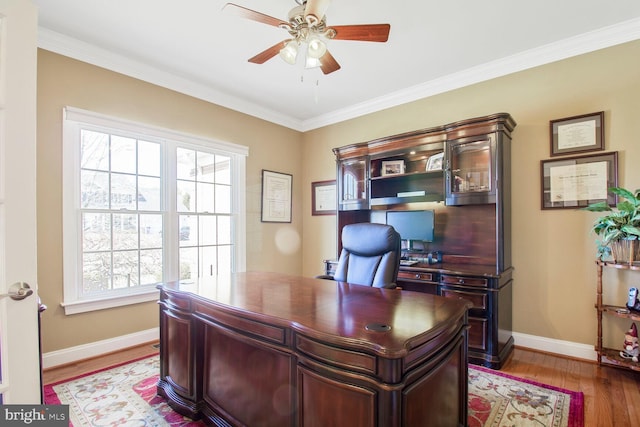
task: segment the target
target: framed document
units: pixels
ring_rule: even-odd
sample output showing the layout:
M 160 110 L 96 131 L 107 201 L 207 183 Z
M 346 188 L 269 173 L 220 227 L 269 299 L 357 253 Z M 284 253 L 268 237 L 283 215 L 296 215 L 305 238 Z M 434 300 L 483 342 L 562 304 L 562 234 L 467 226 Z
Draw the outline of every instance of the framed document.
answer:
M 551 156 L 589 152 L 593 151 L 604 150 L 604 112 L 597 112 L 584 115 L 570 117 L 562 119 L 550 121 Z
M 608 192 L 609 187 L 617 187 L 617 152 L 595 154 L 559 159 L 541 160 L 541 186 L 542 190 L 541 209 L 568 208 L 583 208 L 594 202 L 607 201 L 609 205 L 614 206 L 617 202 L 617 197 Z
M 280 222 L 291 223 L 292 196 L 292 175 L 265 170 L 262 170 L 262 187 L 261 222 Z
M 312 215 L 335 215 L 337 208 L 336 180 L 330 180 L 328 181 L 324 181 L 312 182 Z

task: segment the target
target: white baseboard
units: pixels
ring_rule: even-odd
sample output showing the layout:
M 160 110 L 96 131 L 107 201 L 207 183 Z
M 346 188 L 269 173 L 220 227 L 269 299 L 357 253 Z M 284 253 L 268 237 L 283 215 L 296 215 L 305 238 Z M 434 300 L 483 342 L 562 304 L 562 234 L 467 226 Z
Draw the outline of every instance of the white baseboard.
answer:
M 60 350 L 44 353 L 42 357 L 42 367 L 43 369 L 66 364 L 112 352 L 122 349 L 150 342 L 159 340 L 159 327 L 110 339 L 95 342 Z
M 50 352 L 43 354 L 43 369 L 66 364 L 141 344 L 154 341 L 159 339 L 159 328 L 155 328 L 107 340 L 90 343 L 66 349 Z M 583 344 L 537 336 L 514 332 L 514 344 L 518 346 L 580 359 L 593 361 L 597 360 L 597 355 L 592 345 Z
M 514 342 L 516 346 L 529 348 L 535 350 L 558 354 L 564 356 L 593 361 L 597 361 L 597 355 L 594 346 L 585 344 L 566 341 L 531 335 L 513 332 Z

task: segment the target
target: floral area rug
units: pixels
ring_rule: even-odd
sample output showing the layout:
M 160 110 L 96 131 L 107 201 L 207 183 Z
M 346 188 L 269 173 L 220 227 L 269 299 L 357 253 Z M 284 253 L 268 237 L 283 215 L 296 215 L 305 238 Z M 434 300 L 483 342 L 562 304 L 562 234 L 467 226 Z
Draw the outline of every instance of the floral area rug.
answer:
M 159 359 L 156 355 L 62 382 L 45 386 L 45 405 L 69 404 L 70 423 L 73 427 L 106 426 L 123 426 L 140 427 L 147 426 L 188 427 L 205 426 L 202 422 L 194 421 L 182 416 L 171 409 L 163 398 L 156 395 L 156 386 L 159 375 Z M 518 426 L 583 427 L 583 394 L 548 386 L 517 378 L 492 370 L 470 365 L 469 370 L 469 406 L 468 427 L 513 427 Z
M 156 395 L 156 387 L 159 376 L 159 357 L 156 355 L 55 384 L 44 386 L 44 404 L 69 404 L 70 426 L 76 427 L 103 426 L 115 427 L 120 426 L 142 427 L 147 426 L 192 427 L 205 425 L 201 422 L 196 422 L 177 413 L 171 409 L 164 399 Z
M 583 393 L 571 391 L 538 383 L 532 381 L 514 377 L 501 372 L 470 365 L 469 370 L 468 409 L 468 427 L 479 427 L 483 426 L 500 427 L 533 426 L 568 427 L 582 427 L 584 423 L 584 400 Z

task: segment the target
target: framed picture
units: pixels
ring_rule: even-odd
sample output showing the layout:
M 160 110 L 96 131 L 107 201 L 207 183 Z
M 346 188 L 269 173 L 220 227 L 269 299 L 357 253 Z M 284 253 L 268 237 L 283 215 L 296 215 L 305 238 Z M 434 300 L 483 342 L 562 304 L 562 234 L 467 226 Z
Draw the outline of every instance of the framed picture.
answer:
M 603 201 L 607 201 L 609 205 L 615 206 L 618 198 L 607 191 L 611 187 L 617 187 L 617 152 L 604 153 L 541 161 L 541 185 L 542 191 L 541 204 L 542 209 L 569 208 L 580 208 L 585 207 L 592 203 Z
M 262 170 L 262 187 L 261 222 L 278 222 L 291 223 L 292 198 L 292 175 L 288 174 L 270 171 L 266 170 Z
M 404 160 L 394 160 L 390 161 L 381 161 L 381 176 L 395 175 L 399 174 L 403 174 L 405 169 Z
M 337 208 L 336 180 L 330 180 L 328 181 L 324 181 L 312 182 L 312 215 L 335 215 Z
M 429 171 L 442 170 L 443 162 L 444 152 L 442 152 L 435 155 L 430 156 L 427 161 L 426 166 L 426 171 Z
M 604 112 L 598 112 L 551 121 L 550 123 L 551 156 L 589 152 L 593 151 L 604 150 Z

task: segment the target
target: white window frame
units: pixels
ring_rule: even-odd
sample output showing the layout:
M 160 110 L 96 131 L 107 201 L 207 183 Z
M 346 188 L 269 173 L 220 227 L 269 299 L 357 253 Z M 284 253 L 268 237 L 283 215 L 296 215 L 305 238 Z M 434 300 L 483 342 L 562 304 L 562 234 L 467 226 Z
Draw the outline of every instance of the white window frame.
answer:
M 93 126 L 128 133 L 138 138 L 159 141 L 164 144 L 174 141 L 182 146 L 190 146 L 196 149 L 213 150 L 230 157 L 232 162 L 231 186 L 232 190 L 232 210 L 234 249 L 232 271 L 241 272 L 246 270 L 246 158 L 248 154 L 248 148 L 237 144 L 214 140 L 159 127 L 134 122 L 72 107 L 64 107 L 63 112 L 63 299 L 62 305 L 67 315 L 157 300 L 159 291 L 153 286 L 128 289 L 127 293 L 120 290 L 112 295 L 97 299 L 82 298 L 80 291 L 82 284 L 81 258 L 82 252 L 79 190 L 80 186 L 80 129 Z M 165 220 L 165 229 L 163 245 L 164 279 L 169 281 L 178 279 L 177 254 L 178 246 L 171 241 L 171 236 L 178 233 L 177 226 L 170 221 Z M 164 158 L 165 179 L 175 181 L 175 166 L 169 165 Z M 163 200 L 175 200 L 175 194 L 171 194 L 172 185 L 163 185 Z M 168 203 L 163 203 L 162 212 L 167 212 Z

